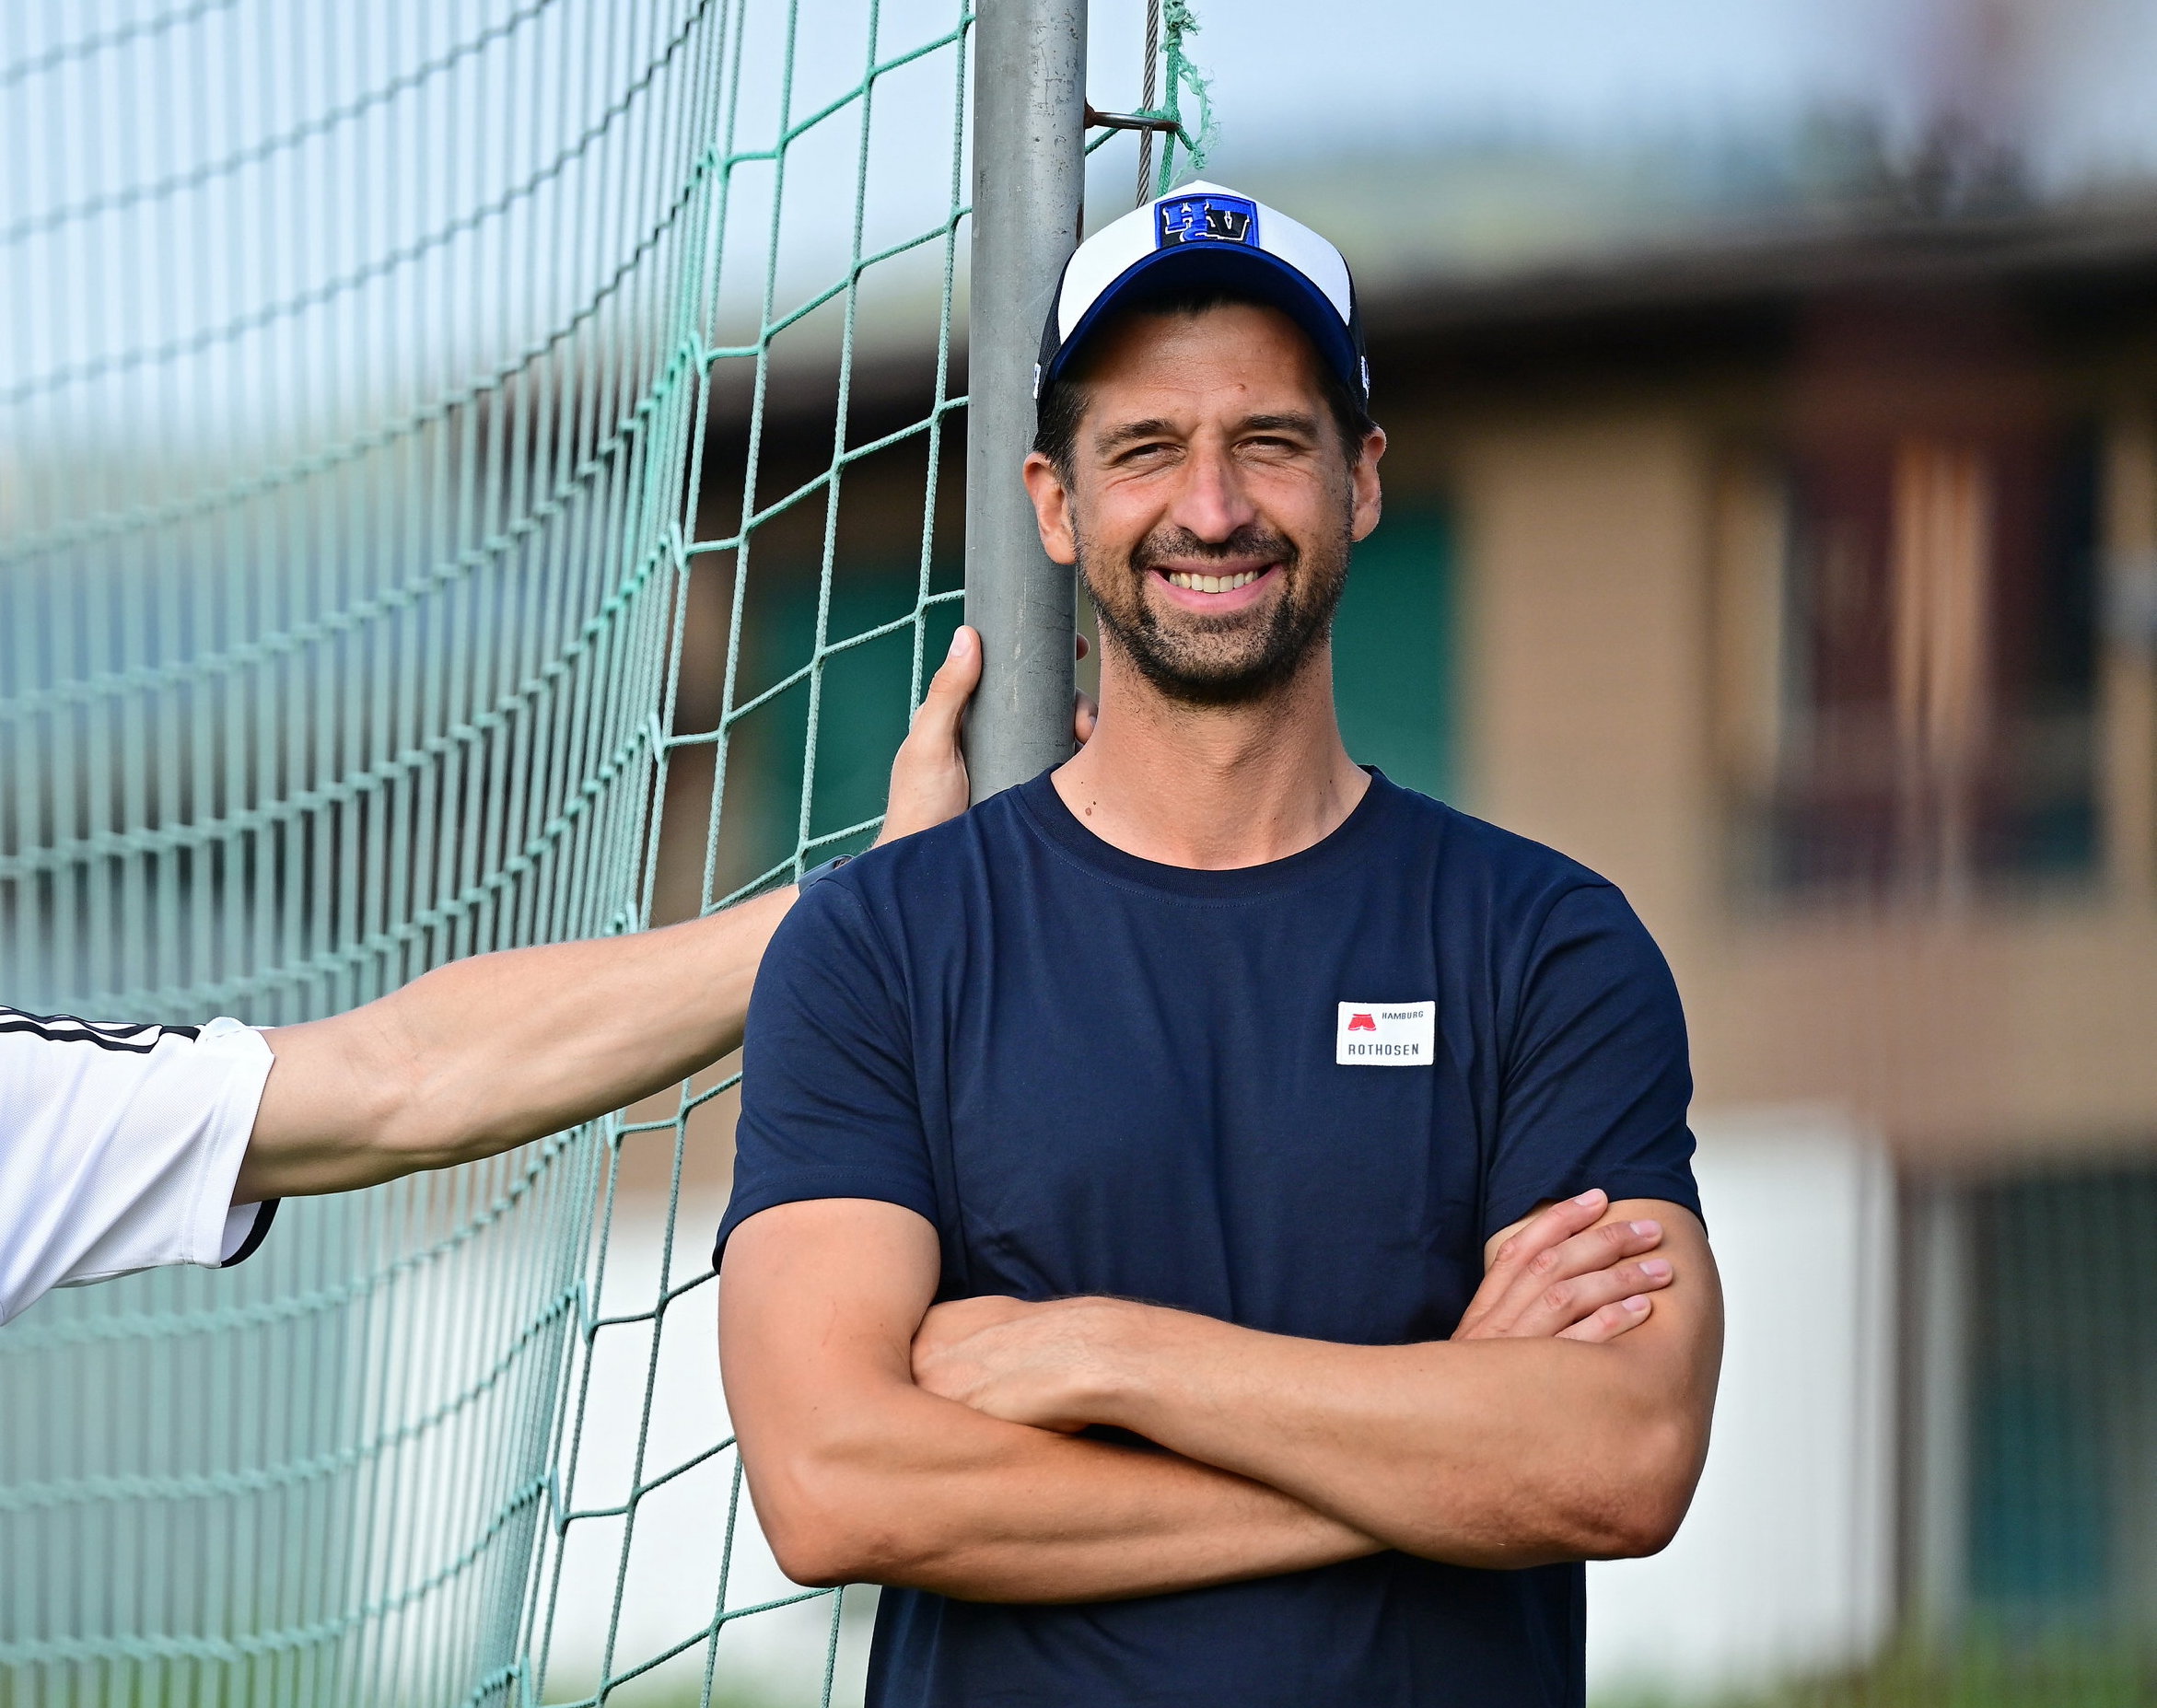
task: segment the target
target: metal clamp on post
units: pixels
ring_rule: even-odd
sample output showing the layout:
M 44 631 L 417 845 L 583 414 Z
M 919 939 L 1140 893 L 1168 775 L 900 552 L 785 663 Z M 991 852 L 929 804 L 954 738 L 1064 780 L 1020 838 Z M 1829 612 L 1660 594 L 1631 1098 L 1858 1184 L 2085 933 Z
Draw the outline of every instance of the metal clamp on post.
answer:
M 1089 105 L 1085 110 L 1085 123 L 1088 128 L 1102 128 L 1181 134 L 1182 123 L 1174 118 L 1140 113 L 1117 113 L 1102 111 Z

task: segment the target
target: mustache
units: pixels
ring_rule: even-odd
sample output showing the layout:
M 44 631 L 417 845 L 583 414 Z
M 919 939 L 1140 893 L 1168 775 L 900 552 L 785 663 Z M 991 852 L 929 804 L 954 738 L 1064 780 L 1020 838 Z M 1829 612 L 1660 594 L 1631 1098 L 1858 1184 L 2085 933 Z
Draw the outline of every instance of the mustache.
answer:
M 1207 540 L 1183 528 L 1161 529 L 1148 534 L 1132 553 L 1131 567 L 1143 574 L 1165 560 L 1217 562 L 1255 558 L 1292 566 L 1300 554 L 1291 540 L 1277 532 L 1257 524 L 1246 524 L 1221 540 Z

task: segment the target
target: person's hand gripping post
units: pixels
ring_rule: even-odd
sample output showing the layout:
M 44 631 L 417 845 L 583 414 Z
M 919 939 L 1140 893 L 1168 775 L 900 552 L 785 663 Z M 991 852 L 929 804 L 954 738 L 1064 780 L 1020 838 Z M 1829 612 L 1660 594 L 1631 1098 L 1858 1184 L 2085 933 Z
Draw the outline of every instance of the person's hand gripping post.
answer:
M 969 803 L 969 781 L 962 742 L 962 716 L 982 673 L 980 635 L 970 626 L 961 625 L 954 633 L 947 657 L 933 677 L 892 767 L 886 818 L 877 842 L 888 842 L 963 813 Z M 1092 733 L 1097 713 L 1093 701 L 1081 691 L 1074 696 L 1073 733 L 1076 746 L 1083 746 Z M 1077 656 L 1083 658 L 1090 648 L 1085 637 L 1078 636 Z

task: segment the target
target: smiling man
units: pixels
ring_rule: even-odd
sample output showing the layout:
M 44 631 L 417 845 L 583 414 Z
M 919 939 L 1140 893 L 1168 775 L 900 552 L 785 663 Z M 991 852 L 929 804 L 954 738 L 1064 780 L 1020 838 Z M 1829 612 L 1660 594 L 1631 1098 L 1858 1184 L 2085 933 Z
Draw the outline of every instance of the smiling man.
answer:
M 722 1366 L 753 1501 L 782 1563 L 801 1581 L 883 1583 L 869 1698 L 885 1708 L 1147 1708 L 1576 1704 L 1582 1699 L 1583 1558 L 1652 1552 L 1680 1522 L 1703 1458 L 1720 1349 L 1720 1301 L 1691 1178 L 1684 1021 L 1664 961 L 1616 889 L 1563 856 L 1396 786 L 1350 761 L 1335 724 L 1329 632 L 1357 541 L 1379 522 L 1381 452 L 1347 266 L 1318 235 L 1234 192 L 1195 184 L 1106 227 L 1071 258 L 1044 343 L 1037 447 L 1023 471 L 1051 556 L 1078 565 L 1101 619 L 1103 687 L 1096 736 L 1072 761 L 936 830 L 864 856 L 802 899 L 767 955 L 751 1006 L 735 1194 L 720 1232 Z

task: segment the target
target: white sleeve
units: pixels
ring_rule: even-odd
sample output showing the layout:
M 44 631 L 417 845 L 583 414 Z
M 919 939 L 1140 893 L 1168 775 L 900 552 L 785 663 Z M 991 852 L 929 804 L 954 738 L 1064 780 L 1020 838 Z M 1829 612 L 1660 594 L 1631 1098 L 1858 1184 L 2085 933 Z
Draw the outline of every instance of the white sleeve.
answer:
M 230 1200 L 274 1055 L 259 1031 L 226 1017 L 200 1028 L 95 1024 L 0 1009 L 0 1323 L 11 1319 L 54 1285 L 82 1284 L 169 1263 L 219 1265 L 247 1254 L 265 1230 L 275 1203 L 234 1207 Z

